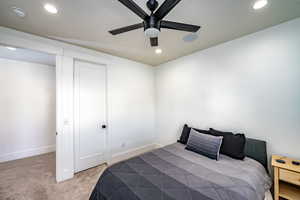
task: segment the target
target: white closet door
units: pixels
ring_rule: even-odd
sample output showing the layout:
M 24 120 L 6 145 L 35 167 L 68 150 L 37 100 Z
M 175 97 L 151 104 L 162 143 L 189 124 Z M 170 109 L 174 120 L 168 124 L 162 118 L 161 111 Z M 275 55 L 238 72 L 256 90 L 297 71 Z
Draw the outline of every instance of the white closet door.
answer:
M 80 61 L 75 61 L 74 84 L 74 107 L 75 114 L 74 112 L 75 142 L 74 140 L 75 148 L 75 173 L 101 164 L 105 161 L 106 143 L 106 70 L 106 66 Z

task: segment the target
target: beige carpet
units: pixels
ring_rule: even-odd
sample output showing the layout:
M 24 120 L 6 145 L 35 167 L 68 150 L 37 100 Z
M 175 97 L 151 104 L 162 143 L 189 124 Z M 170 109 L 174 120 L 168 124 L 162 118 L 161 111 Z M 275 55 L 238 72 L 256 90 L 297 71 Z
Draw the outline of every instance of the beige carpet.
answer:
M 60 183 L 56 183 L 55 178 L 55 156 L 54 152 L 49 154 L 46 154 L 29 158 L 12 161 L 0 164 L 0 200 L 87 200 L 97 181 L 100 175 L 106 167 L 105 165 L 90 169 L 76 174 L 73 179 Z

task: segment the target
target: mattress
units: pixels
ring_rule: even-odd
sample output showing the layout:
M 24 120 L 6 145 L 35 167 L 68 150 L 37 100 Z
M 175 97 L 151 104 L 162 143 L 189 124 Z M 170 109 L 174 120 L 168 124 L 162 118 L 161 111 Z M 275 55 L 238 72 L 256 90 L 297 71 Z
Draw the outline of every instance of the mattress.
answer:
M 90 200 L 119 200 L 123 199 L 130 200 L 155 200 L 159 199 L 164 200 L 228 200 L 265 200 L 265 193 L 271 188 L 271 180 L 265 169 L 259 162 L 247 157 L 242 161 L 233 159 L 224 155 L 220 155 L 220 159 L 216 161 L 190 151 L 185 150 L 185 146 L 181 144 L 176 143 L 133 158 L 116 164 L 106 169 L 99 179 L 90 197 Z

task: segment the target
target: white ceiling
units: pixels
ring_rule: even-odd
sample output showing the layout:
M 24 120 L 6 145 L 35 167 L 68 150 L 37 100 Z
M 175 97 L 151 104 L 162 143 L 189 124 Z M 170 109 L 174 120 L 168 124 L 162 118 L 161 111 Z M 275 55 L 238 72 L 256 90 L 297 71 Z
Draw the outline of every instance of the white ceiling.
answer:
M 4 46 L 0 45 L 0 58 L 3 58 L 13 60 L 17 60 L 21 61 L 30 62 L 48 65 L 53 66 L 55 66 L 55 60 L 56 62 L 55 55 L 52 55 L 36 51 L 26 49 L 18 48 L 14 51 L 7 49 L 6 46 Z
M 18 30 L 64 41 L 104 52 L 142 62 L 154 66 L 179 57 L 189 54 L 198 50 L 204 49 L 263 29 L 295 18 L 300 17 L 300 0 L 269 0 L 269 6 L 259 11 L 254 11 L 252 8 L 253 0 L 182 0 L 166 18 L 168 20 L 194 24 L 203 26 L 200 31 L 198 40 L 191 43 L 186 43 L 181 39 L 189 33 L 163 29 L 159 37 L 159 43 L 164 52 L 160 55 L 156 55 L 153 48 L 151 48 L 149 42 L 145 37 L 142 29 L 136 30 L 116 36 L 109 35 L 108 30 L 136 23 L 141 22 L 139 18 L 116 0 L 44 0 L 40 1 L 34 0 L 0 0 L 0 25 Z M 50 15 L 43 10 L 43 5 L 46 1 L 54 4 L 58 7 L 59 11 L 58 15 Z M 25 10 L 28 15 L 23 19 L 18 17 L 10 10 L 14 5 Z M 145 9 L 146 0 L 135 0 L 135 2 Z M 160 3 L 164 0 L 159 0 Z

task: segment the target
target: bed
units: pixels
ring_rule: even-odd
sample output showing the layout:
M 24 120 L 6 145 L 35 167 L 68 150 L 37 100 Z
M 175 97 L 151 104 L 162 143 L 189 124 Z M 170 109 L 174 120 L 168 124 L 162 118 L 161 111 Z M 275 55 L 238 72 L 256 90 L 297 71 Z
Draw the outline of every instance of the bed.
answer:
M 270 188 L 272 183 L 263 162 L 259 161 L 263 156 L 253 156 L 257 159 L 246 157 L 243 161 L 233 159 L 225 155 L 221 155 L 218 161 L 214 160 L 193 152 L 185 150 L 185 145 L 176 143 L 165 147 L 158 149 L 116 164 L 110 167 L 102 174 L 91 195 L 89 200 L 189 200 L 260 200 L 269 199 L 267 194 Z M 247 149 L 250 153 L 259 149 L 254 146 L 248 145 Z

